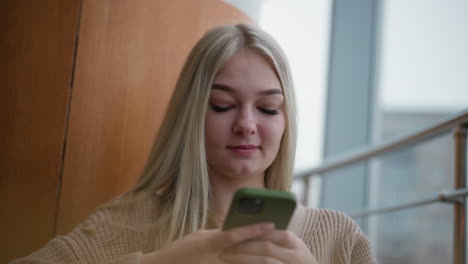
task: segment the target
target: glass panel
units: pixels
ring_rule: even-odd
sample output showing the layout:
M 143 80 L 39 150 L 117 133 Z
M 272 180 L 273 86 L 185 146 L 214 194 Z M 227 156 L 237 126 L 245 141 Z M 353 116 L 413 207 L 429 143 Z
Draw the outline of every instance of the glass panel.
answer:
M 332 209 L 344 212 L 349 214 L 356 211 L 360 211 L 365 208 L 365 202 L 363 193 L 366 193 L 366 169 L 364 161 L 359 163 L 348 166 L 323 174 L 323 176 L 326 180 L 323 187 L 323 192 L 321 204 L 324 208 Z
M 370 187 L 369 204 L 371 208 L 390 206 L 413 201 L 435 195 L 444 189 L 453 189 L 454 183 L 454 142 L 451 134 L 447 134 L 407 149 L 392 153 L 373 160 L 370 167 Z
M 468 107 L 468 75 L 465 71 L 468 67 L 468 20 L 466 13 L 468 9 L 468 1 L 462 0 L 383 0 L 382 4 L 380 42 L 377 66 L 378 71 L 376 84 L 379 92 L 379 101 L 376 106 L 378 122 L 376 128 L 375 140 L 382 140 L 426 126 L 445 116 L 462 110 Z
M 359 163 L 348 166 L 323 174 L 324 180 L 323 178 L 322 192 L 320 204 L 322 208 L 327 208 L 343 212 L 349 214 L 366 209 L 366 194 L 367 190 L 366 173 L 366 165 L 364 161 Z M 366 232 L 367 230 L 365 219 L 361 218 L 362 219 L 356 219 L 357 224 Z
M 447 204 L 435 204 L 433 205 L 386 214 L 375 216 L 369 218 L 370 237 L 373 249 L 377 256 L 379 263 L 384 264 L 431 264 L 452 263 L 453 231 L 453 210 L 451 205 Z
M 372 160 L 370 167 L 369 194 L 369 207 L 376 208 L 399 205 L 434 196 L 444 189 L 453 189 L 454 179 L 454 146 L 452 134 L 447 134 L 407 149 L 386 155 Z M 451 263 L 452 254 L 453 210 L 451 204 L 436 204 L 414 208 L 375 217 L 370 217 L 368 224 L 369 236 L 382 264 L 401 263 L 415 264 L 442 263 Z
M 462 0 L 383 0 L 381 7 L 381 28 L 378 51 L 376 86 L 379 94 L 376 106 L 373 142 L 378 142 L 423 128 L 447 116 L 468 108 L 468 76 L 466 72 L 468 65 L 468 18 L 465 13 L 468 8 L 468 1 Z M 453 153 L 454 148 L 452 135 L 446 135 L 419 145 L 384 156 L 371 162 L 369 189 L 369 206 L 373 208 L 395 205 L 416 200 L 434 195 L 443 189 L 453 189 L 454 159 Z M 370 238 L 382 264 L 399 263 L 418 264 L 420 263 L 452 263 L 453 208 L 448 204 L 436 204 L 376 217 L 370 217 L 368 224 Z

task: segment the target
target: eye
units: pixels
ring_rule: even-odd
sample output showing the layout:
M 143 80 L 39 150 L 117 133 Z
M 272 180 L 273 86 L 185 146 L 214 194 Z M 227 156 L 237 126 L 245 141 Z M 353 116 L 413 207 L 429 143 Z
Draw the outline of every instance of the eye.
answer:
M 270 115 L 275 115 L 279 114 L 279 110 L 275 109 L 271 110 L 272 109 L 258 108 L 262 113 Z
M 211 109 L 216 112 L 225 112 L 232 108 L 233 107 L 227 106 L 229 107 L 224 107 L 218 106 L 214 104 L 210 104 Z

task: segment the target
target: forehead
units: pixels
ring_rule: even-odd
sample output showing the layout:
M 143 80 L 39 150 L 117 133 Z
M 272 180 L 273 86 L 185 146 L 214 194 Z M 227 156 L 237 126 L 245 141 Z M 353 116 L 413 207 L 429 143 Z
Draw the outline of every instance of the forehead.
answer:
M 234 88 L 241 87 L 247 87 L 259 89 L 281 89 L 281 83 L 277 75 L 274 67 L 266 57 L 257 51 L 247 48 L 243 48 L 229 59 L 216 75 L 214 80 L 214 84 L 223 84 Z

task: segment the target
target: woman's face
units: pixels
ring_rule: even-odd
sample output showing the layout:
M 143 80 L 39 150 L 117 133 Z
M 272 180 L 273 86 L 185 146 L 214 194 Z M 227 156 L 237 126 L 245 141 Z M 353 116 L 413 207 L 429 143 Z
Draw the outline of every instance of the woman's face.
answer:
M 270 166 L 277 155 L 285 128 L 285 115 L 283 109 L 284 98 L 280 82 L 272 66 L 266 58 L 253 50 L 244 48 L 231 58 L 217 74 L 214 80 L 209 101 L 209 108 L 206 114 L 205 131 L 207 161 L 210 177 L 220 177 L 224 180 L 255 182 L 263 182 L 264 172 Z

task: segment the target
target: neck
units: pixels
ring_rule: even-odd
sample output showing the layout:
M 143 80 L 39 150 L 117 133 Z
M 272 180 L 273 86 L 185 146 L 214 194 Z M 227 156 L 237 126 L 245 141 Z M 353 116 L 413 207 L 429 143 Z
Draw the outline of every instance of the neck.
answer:
M 235 178 L 233 179 L 223 175 L 213 175 L 213 173 L 210 173 L 210 181 L 211 189 L 213 196 L 213 202 L 212 207 L 214 220 L 217 225 L 221 225 L 225 218 L 229 209 L 230 204 L 235 192 L 240 188 L 244 187 L 257 188 L 265 188 L 264 181 L 264 177 L 250 177 L 241 179 Z

